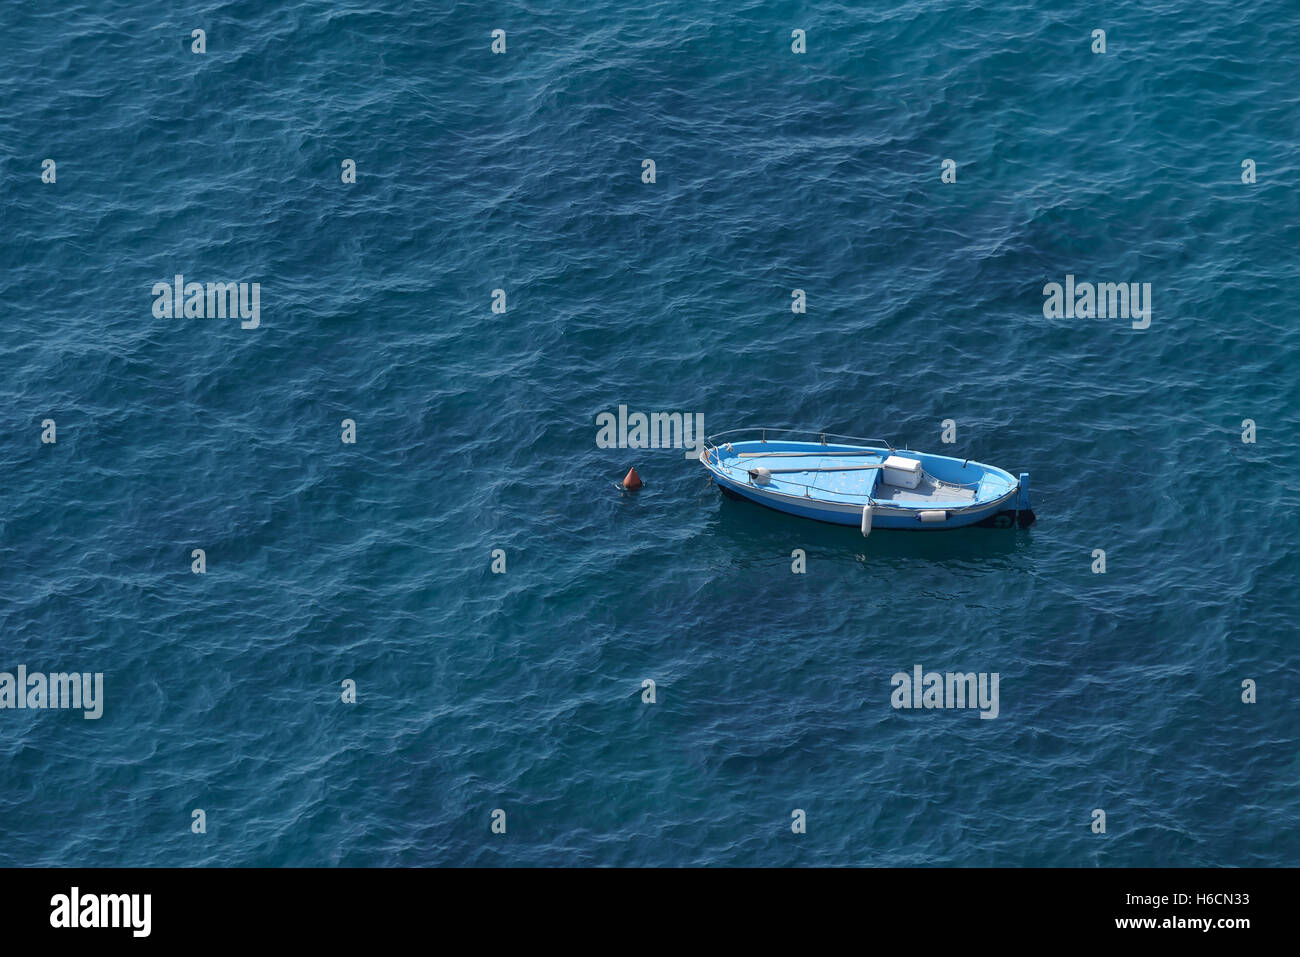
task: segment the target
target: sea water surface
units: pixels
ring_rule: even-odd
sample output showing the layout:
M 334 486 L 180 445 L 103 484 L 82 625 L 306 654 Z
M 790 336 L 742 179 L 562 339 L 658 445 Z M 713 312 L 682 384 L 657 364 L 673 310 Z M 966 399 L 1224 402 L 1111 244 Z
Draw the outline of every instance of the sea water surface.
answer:
M 107 0 L 0 9 L 0 670 L 103 672 L 105 713 L 0 709 L 0 865 L 1300 865 L 1296 619 L 1300 318 L 1295 290 L 1300 234 L 1300 8 L 1293 3 L 701 3 L 132 3 Z M 708 431 L 761 424 L 865 435 L 1032 473 L 1034 529 L 859 535 L 725 499 L 681 450 L 600 449 L 596 418 L 618 409 L 703 414 Z M 891 676 L 914 667 L 1000 674 L 1000 711 L 893 709 Z M 1152 320 L 1045 318 L 1044 285 L 1077 281 L 1151 283 Z M 153 315 L 155 282 L 260 282 L 260 322 Z M 635 496 L 616 487 L 631 464 L 647 481 Z

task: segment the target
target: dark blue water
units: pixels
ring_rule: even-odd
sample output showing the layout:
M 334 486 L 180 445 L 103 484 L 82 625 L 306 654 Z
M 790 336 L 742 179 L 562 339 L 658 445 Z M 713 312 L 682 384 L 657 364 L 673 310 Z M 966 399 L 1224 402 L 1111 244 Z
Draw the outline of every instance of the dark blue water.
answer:
M 1300 348 L 1297 301 L 1300 8 L 1293 4 L 1081 3 L 1067 13 L 1005 0 L 972 8 L 921 0 L 900 4 L 295 3 L 6 5 L 0 15 L 0 476 L 0 671 L 104 673 L 103 717 L 66 710 L 0 710 L 0 864 L 1296 865 L 1300 863 L 1296 526 Z M 724 499 L 682 451 L 598 448 L 596 416 L 618 408 L 703 414 L 709 431 L 763 424 L 879 437 L 1032 473 L 1035 528 L 862 536 Z M 913 668 L 999 673 L 1001 711 L 892 709 L 890 676 Z M 1119 318 L 1045 319 L 1043 285 L 1077 281 L 1151 283 L 1150 328 Z M 155 317 L 152 286 L 179 274 L 194 282 L 260 282 L 260 319 Z M 648 483 L 635 497 L 614 487 L 632 463 Z M 792 29 L 807 30 L 807 53 L 791 53 Z M 207 30 L 207 53 L 191 53 L 193 28 Z

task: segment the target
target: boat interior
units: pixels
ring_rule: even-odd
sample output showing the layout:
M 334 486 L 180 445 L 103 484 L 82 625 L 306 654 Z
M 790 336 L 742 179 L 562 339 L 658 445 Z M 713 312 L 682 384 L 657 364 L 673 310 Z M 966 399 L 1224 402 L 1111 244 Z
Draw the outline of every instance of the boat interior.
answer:
M 995 499 L 1015 486 L 1006 473 L 973 462 L 925 453 L 848 446 L 790 442 L 735 442 L 716 447 L 714 461 L 728 476 L 741 483 L 756 485 L 770 491 L 828 501 L 858 504 L 870 500 L 910 507 L 960 506 Z M 889 455 L 921 463 L 915 487 L 910 488 L 894 469 L 887 472 L 883 465 Z

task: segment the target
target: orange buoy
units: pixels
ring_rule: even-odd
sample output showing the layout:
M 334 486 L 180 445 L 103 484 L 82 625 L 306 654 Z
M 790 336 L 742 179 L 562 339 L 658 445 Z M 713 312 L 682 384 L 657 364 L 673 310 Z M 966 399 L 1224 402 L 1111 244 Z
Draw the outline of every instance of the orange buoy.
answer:
M 632 491 L 642 488 L 643 483 L 635 467 L 632 466 L 622 482 L 623 488 Z

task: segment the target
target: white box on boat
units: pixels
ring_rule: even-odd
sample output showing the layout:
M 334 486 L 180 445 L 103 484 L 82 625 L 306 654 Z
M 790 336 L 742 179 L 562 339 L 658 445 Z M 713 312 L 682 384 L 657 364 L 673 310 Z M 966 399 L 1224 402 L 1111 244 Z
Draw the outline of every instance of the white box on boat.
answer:
M 910 489 L 914 489 L 919 485 L 922 475 L 921 461 L 891 455 L 883 462 L 882 479 L 884 483 L 892 486 Z

